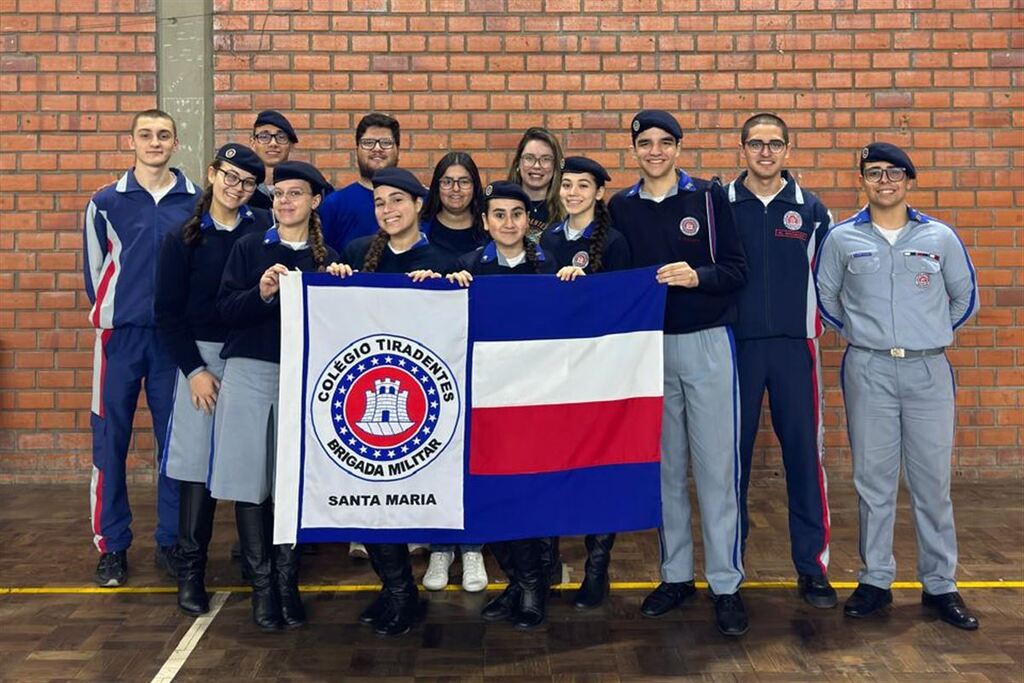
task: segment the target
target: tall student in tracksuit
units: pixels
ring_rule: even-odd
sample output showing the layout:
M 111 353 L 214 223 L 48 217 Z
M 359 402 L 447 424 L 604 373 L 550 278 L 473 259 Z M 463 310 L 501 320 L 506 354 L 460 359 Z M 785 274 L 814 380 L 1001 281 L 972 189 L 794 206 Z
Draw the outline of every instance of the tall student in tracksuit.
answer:
M 345 263 L 331 263 L 326 271 L 339 277 L 347 277 L 356 271 L 376 273 L 406 273 L 415 282 L 449 273 L 455 268 L 457 262 L 444 252 L 434 247 L 420 231 L 419 216 L 427 190 L 411 172 L 397 168 L 384 168 L 373 174 L 372 181 L 378 230 L 377 235 L 356 239 L 345 249 Z M 399 543 L 366 543 L 365 547 L 372 565 L 382 583 L 382 589 L 371 605 L 360 614 L 359 621 L 372 626 L 378 635 L 397 636 L 407 633 L 422 614 L 417 585 L 412 574 L 409 545 Z
M 207 170 L 207 185 L 192 215 L 180 229 L 168 234 L 163 243 L 158 264 L 154 311 L 161 338 L 178 368 L 172 412 L 162 461 L 164 474 L 180 483 L 178 534 L 179 553 L 178 604 L 182 611 L 192 616 L 207 613 L 209 606 L 205 586 L 207 551 L 212 533 L 215 503 L 205 485 L 209 469 L 214 414 L 224 363 L 220 356 L 227 330 L 217 314 L 216 297 L 226 260 L 237 239 L 253 232 L 264 233 L 273 222 L 269 212 L 246 205 L 264 176 L 264 167 L 259 157 L 250 148 L 230 142 L 219 149 Z
M 330 186 L 317 169 L 307 163 L 288 161 L 275 167 L 274 202 L 275 225 L 265 232 L 246 235 L 237 241 L 227 260 L 217 298 L 218 313 L 229 331 L 220 356 L 226 360 L 217 403 L 208 484 L 213 499 L 235 501 L 235 513 L 242 556 L 251 578 L 253 620 L 262 630 L 302 626 L 307 618 L 298 590 L 299 555 L 292 545 L 272 545 L 273 500 L 280 351 L 280 279 L 292 271 L 319 271 L 339 256 L 324 243 L 316 210 Z
M 88 319 L 95 329 L 91 413 L 93 464 L 90 492 L 91 529 L 95 546 L 100 553 L 94 579 L 99 586 L 112 587 L 124 584 L 128 574 L 127 548 L 132 544 L 131 515 L 126 484 L 126 462 L 139 393 L 144 383 L 157 443 L 158 458 L 163 451 L 176 371 L 174 362 L 157 333 L 153 311 L 156 262 L 163 237 L 181 226 L 193 211 L 199 194 L 196 186 L 180 171 L 169 166 L 178 144 L 175 122 L 168 113 L 154 109 L 140 112 L 133 118 L 129 143 L 135 155 L 135 164 L 115 183 L 94 194 L 86 209 L 83 236 L 85 289 L 92 306 Z M 173 576 L 177 575 L 176 545 L 178 518 L 178 486 L 169 477 L 160 473 L 157 486 L 156 564 Z
M 748 274 L 746 286 L 738 293 L 738 317 L 735 324 L 741 407 L 741 498 L 742 534 L 744 549 L 749 529 L 747 498 L 754 445 L 759 426 L 763 396 L 767 389 L 771 408 L 772 425 L 781 445 L 787 485 L 791 555 L 798 574 L 798 594 L 810 605 L 827 609 L 837 605 L 837 596 L 828 579 L 830 520 L 823 455 L 822 394 L 818 337 L 822 332 L 811 268 L 831 221 L 828 211 L 813 193 L 804 190 L 784 167 L 790 149 L 788 128 L 783 120 L 774 114 L 758 113 L 747 120 L 741 131 L 741 149 L 748 168 L 726 188 L 747 257 Z
M 485 189 L 484 226 L 492 240 L 485 246 L 461 258 L 461 269 L 448 278 L 467 288 L 476 275 L 555 274 L 558 269 L 551 254 L 527 237 L 530 198 L 518 184 L 501 181 L 489 184 Z M 516 629 L 527 630 L 541 626 L 546 621 L 546 602 L 549 585 L 548 568 L 544 562 L 546 539 L 535 538 L 488 544 L 509 580 L 507 588 L 498 596 L 488 602 L 480 614 L 485 621 L 511 621 Z
M 549 227 L 541 236 L 540 245 L 551 254 L 559 268 L 558 276 L 564 280 L 572 280 L 581 275 L 625 269 L 631 266 L 629 247 L 623 235 L 612 227 L 611 217 L 604 201 L 605 185 L 611 178 L 601 164 L 585 157 L 574 156 L 565 158 L 562 167 L 560 186 L 560 200 L 567 215 L 566 219 Z M 616 534 L 605 534 L 589 534 L 585 538 L 587 553 L 584 578 L 574 597 L 574 605 L 579 609 L 589 609 L 599 606 L 607 595 L 609 588 L 608 569 Z
M 895 565 L 892 547 L 901 464 L 909 491 L 918 547 L 918 576 L 923 586 L 922 603 L 951 625 L 966 630 L 978 629 L 978 620 L 963 602 L 956 585 L 957 545 L 950 492 L 951 464 L 955 425 L 955 384 L 952 369 L 944 353 L 956 331 L 976 313 L 980 305 L 976 274 L 966 249 L 953 228 L 908 206 L 906 198 L 917 172 L 908 154 L 891 143 L 875 142 L 861 150 L 860 181 L 869 203 L 859 213 L 833 227 L 822 246 L 815 272 L 822 315 L 849 342 L 840 371 L 859 507 L 861 568 L 857 587 L 843 608 L 849 617 L 866 617 L 891 604 Z
M 693 535 L 686 473 L 691 462 L 700 506 L 706 577 L 710 585 L 719 630 L 725 635 L 741 635 L 749 629 L 746 612 L 738 591 L 743 575 L 740 541 L 739 491 L 740 485 L 738 392 L 734 340 L 729 326 L 735 322 L 735 296 L 746 280 L 746 263 L 726 194 L 718 184 L 694 178 L 675 168 L 683 132 L 672 114 L 658 110 L 643 110 L 631 122 L 633 151 L 641 170 L 641 182 L 615 195 L 609 206 L 614 224 L 627 238 L 635 267 L 658 265 L 657 280 L 669 285 L 666 305 L 664 351 L 665 376 L 661 466 L 662 524 L 662 582 L 644 601 L 640 612 L 647 617 L 661 617 L 694 595 Z

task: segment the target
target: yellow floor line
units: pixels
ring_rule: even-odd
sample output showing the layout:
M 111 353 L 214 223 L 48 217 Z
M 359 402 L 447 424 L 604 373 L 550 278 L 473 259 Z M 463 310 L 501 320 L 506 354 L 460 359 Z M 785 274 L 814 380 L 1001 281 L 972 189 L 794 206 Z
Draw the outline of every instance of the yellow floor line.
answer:
M 99 595 L 122 594 L 176 594 L 176 587 L 162 586 L 105 588 L 93 586 L 0 586 L 0 595 Z M 300 585 L 301 591 L 309 593 L 361 593 L 378 591 L 381 587 L 376 584 L 360 584 L 344 585 L 330 584 L 316 585 Z M 1024 580 L 998 580 L 994 581 L 962 581 L 957 584 L 959 589 L 1024 589 Z M 749 581 L 742 585 L 742 589 L 792 589 L 796 587 L 796 581 Z M 613 590 L 651 590 L 659 584 L 654 581 L 636 582 L 614 582 L 610 585 Z M 209 592 L 220 592 L 243 593 L 252 590 L 247 586 L 209 586 Z M 919 582 L 893 582 L 892 588 L 898 590 L 921 590 L 922 586 Z M 852 589 L 857 586 L 857 582 L 833 582 L 835 589 Z M 580 583 L 564 583 L 552 587 L 558 589 L 577 589 Z M 501 590 L 505 588 L 505 584 L 491 583 L 486 590 Z M 458 585 L 450 585 L 445 590 L 452 591 L 462 590 Z M 701 589 L 707 588 L 707 582 L 697 582 L 696 586 Z

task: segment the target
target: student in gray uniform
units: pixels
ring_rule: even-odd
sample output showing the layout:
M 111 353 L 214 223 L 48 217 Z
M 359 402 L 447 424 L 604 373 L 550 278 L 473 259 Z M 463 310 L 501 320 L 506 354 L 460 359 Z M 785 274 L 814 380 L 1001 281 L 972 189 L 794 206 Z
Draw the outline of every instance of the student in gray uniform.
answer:
M 957 547 L 950 490 L 951 462 L 955 420 L 954 376 L 943 350 L 953 341 L 953 333 L 979 310 L 976 274 L 965 247 L 952 227 L 908 207 L 906 196 L 917 173 L 908 155 L 897 146 L 879 141 L 861 150 L 860 179 L 869 204 L 854 216 L 835 226 L 823 243 L 815 272 L 822 315 L 849 342 L 840 371 L 859 503 L 861 568 L 858 586 L 845 605 L 845 615 L 864 618 L 891 603 L 895 566 L 892 545 L 901 463 L 910 493 L 918 547 L 918 576 L 923 585 L 922 605 L 936 610 L 940 618 L 958 628 L 974 630 L 979 623 L 965 605 L 956 587 Z
M 205 486 L 209 469 L 214 416 L 224 364 L 220 354 L 228 331 L 216 311 L 216 297 L 224 267 L 233 245 L 242 237 L 255 231 L 262 235 L 273 221 L 269 212 L 246 205 L 264 176 L 264 164 L 251 149 L 232 142 L 221 147 L 207 170 L 207 185 L 192 215 L 179 230 L 169 233 L 163 242 L 158 263 L 154 313 L 160 336 L 179 369 L 174 391 L 173 408 L 162 460 L 165 475 L 180 483 L 179 526 L 178 608 L 193 617 L 208 612 L 209 606 L 204 581 L 208 547 L 212 533 L 215 503 Z

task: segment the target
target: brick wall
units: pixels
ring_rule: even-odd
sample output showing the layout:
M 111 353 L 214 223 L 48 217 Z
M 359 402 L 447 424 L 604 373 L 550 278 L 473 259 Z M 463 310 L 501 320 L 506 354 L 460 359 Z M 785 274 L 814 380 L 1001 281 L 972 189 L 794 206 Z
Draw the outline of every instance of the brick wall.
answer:
M 1024 137 L 1024 19 L 1009 0 L 213 0 L 217 143 L 247 136 L 256 110 L 272 106 L 288 113 L 302 138 L 296 157 L 310 159 L 341 184 L 355 179 L 352 131 L 360 115 L 373 108 L 399 116 L 403 127 L 402 164 L 426 178 L 434 162 L 450 147 L 472 152 L 487 179 L 501 176 L 523 128 L 540 123 L 557 132 L 568 151 L 596 156 L 611 170 L 615 190 L 636 176 L 625 129 L 634 110 L 648 106 L 675 111 L 687 132 L 681 164 L 696 175 L 735 176 L 739 163 L 737 126 L 754 110 L 776 110 L 791 124 L 795 146 L 790 165 L 804 186 L 817 191 L 838 218 L 849 215 L 863 202 L 856 189 L 856 151 L 868 140 L 883 138 L 908 148 L 921 172 L 913 204 L 957 225 L 979 270 L 984 310 L 961 333 L 950 357 L 957 369 L 959 414 L 955 473 L 967 478 L 1020 476 L 1024 470 L 1022 412 Z M 154 1 L 148 0 L 2 0 L 0 139 L 0 291 L 4 299 L 0 317 L 0 481 L 84 478 L 89 464 L 88 412 L 92 333 L 85 326 L 86 299 L 81 291 L 79 221 L 89 194 L 131 163 L 123 132 L 133 111 L 155 104 Z M 849 463 L 836 370 L 840 347 L 831 333 L 824 338 L 828 457 L 832 476 L 848 476 Z M 136 478 L 149 478 L 152 440 L 140 430 L 132 463 Z M 777 452 L 765 426 L 757 466 L 777 472 Z

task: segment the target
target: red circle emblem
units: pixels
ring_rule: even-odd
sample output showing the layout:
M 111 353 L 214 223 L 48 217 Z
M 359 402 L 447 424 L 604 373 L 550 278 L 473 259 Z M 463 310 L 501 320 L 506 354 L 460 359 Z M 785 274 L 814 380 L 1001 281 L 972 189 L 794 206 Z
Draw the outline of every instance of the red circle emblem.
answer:
M 378 448 L 395 448 L 416 435 L 426 416 L 426 396 L 420 383 L 405 370 L 397 367 L 376 367 L 365 372 L 354 381 L 346 394 L 343 411 L 346 422 L 355 436 L 368 445 Z M 388 395 L 394 396 L 394 406 L 382 407 L 377 410 L 390 410 L 397 414 L 387 414 L 386 420 L 395 425 L 393 434 L 376 434 L 359 424 L 367 415 L 368 395 L 374 402 L 387 400 Z
M 700 223 L 696 218 L 690 217 L 685 217 L 680 223 L 680 229 L 683 234 L 691 237 L 697 234 L 700 228 Z
M 786 228 L 793 230 L 799 230 L 803 224 L 801 215 L 795 211 L 788 211 L 783 218 L 783 222 Z
M 927 288 L 930 284 L 930 275 L 926 273 L 918 273 L 915 278 L 915 285 L 920 288 Z

